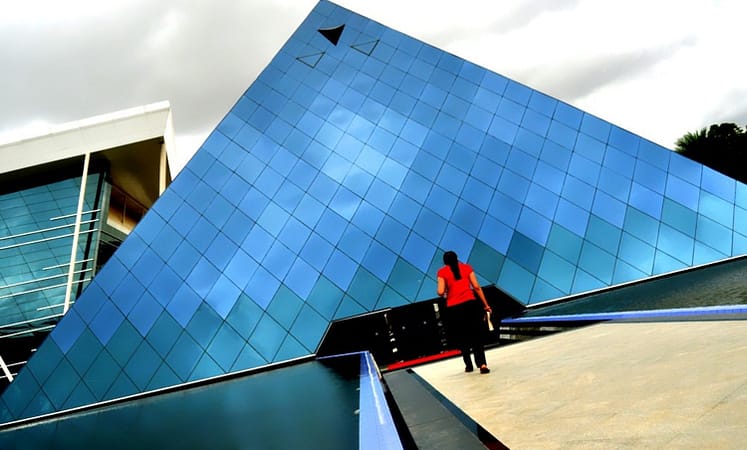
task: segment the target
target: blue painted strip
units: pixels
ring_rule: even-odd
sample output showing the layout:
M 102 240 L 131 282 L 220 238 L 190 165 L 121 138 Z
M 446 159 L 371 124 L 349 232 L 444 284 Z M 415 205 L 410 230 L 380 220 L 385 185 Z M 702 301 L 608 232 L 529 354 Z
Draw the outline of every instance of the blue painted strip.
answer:
M 632 319 L 652 318 L 675 317 L 680 317 L 700 315 L 711 315 L 715 316 L 729 314 L 747 314 L 747 305 L 727 305 L 723 306 L 717 306 L 686 308 L 666 309 L 643 311 L 609 312 L 605 313 L 594 313 L 563 315 L 531 317 L 509 318 L 501 320 L 502 324 L 521 323 L 546 322 L 589 321 Z
M 376 364 L 370 352 L 361 352 L 361 359 L 359 425 L 359 449 L 364 450 L 402 450 L 403 448 L 384 394 Z

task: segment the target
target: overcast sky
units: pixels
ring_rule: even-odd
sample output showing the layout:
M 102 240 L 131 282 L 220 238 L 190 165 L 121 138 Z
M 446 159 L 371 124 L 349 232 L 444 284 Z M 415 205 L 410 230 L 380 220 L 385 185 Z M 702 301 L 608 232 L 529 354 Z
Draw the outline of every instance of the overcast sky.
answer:
M 429 0 L 340 0 L 336 3 L 560 99 L 671 149 L 679 136 L 714 123 L 727 122 L 747 125 L 747 3 L 743 0 Z M 164 100 L 171 102 L 177 139 L 177 154 L 171 155 L 172 169 L 179 170 L 311 10 L 317 0 L 25 0 L 0 0 L 0 142 L 46 130 L 49 126 Z

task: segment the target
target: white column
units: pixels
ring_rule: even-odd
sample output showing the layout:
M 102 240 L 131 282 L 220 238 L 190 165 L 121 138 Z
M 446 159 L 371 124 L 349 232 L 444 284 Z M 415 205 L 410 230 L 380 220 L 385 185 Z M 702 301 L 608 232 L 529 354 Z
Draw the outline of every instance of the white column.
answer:
M 67 284 L 63 310 L 63 314 L 66 314 L 69 309 L 71 300 L 74 279 L 77 254 L 77 250 L 84 203 L 90 157 L 90 153 L 86 153 L 84 159 L 84 164 L 81 183 L 74 228 L 70 262 L 69 267 Z
M 9 382 L 13 382 L 13 377 L 8 367 L 0 355 L 0 366 L 6 377 L 8 378 Z

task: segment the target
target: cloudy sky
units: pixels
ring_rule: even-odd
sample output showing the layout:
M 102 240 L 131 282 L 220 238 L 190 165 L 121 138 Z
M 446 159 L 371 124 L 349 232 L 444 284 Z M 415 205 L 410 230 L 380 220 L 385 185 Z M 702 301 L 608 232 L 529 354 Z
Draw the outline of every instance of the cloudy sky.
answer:
M 429 0 L 337 0 L 338 4 L 560 99 L 670 148 L 680 135 L 720 121 L 747 125 L 747 60 L 745 56 L 747 4 L 744 0 Z M 171 155 L 173 168 L 179 170 L 238 98 L 266 65 L 317 2 L 313 0 L 49 0 L 0 1 L 0 142 L 43 131 L 49 126 L 163 100 L 171 102 L 177 138 L 177 154 Z

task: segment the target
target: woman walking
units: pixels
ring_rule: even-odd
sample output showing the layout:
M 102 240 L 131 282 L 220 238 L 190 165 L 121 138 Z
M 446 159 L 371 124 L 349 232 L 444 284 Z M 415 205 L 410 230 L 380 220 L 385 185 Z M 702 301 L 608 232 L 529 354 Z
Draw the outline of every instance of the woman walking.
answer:
M 485 326 L 484 320 L 486 312 L 492 311 L 477 280 L 475 273 L 470 265 L 459 261 L 456 253 L 452 251 L 446 251 L 443 256 L 444 265 L 437 273 L 437 294 L 446 298 L 448 326 L 451 335 L 461 352 L 465 365 L 465 372 L 472 372 L 474 368 L 471 358 L 473 352 L 475 364 L 483 374 L 491 372 L 487 366 L 484 349 L 483 335 Z M 475 299 L 475 293 L 480 300 Z

